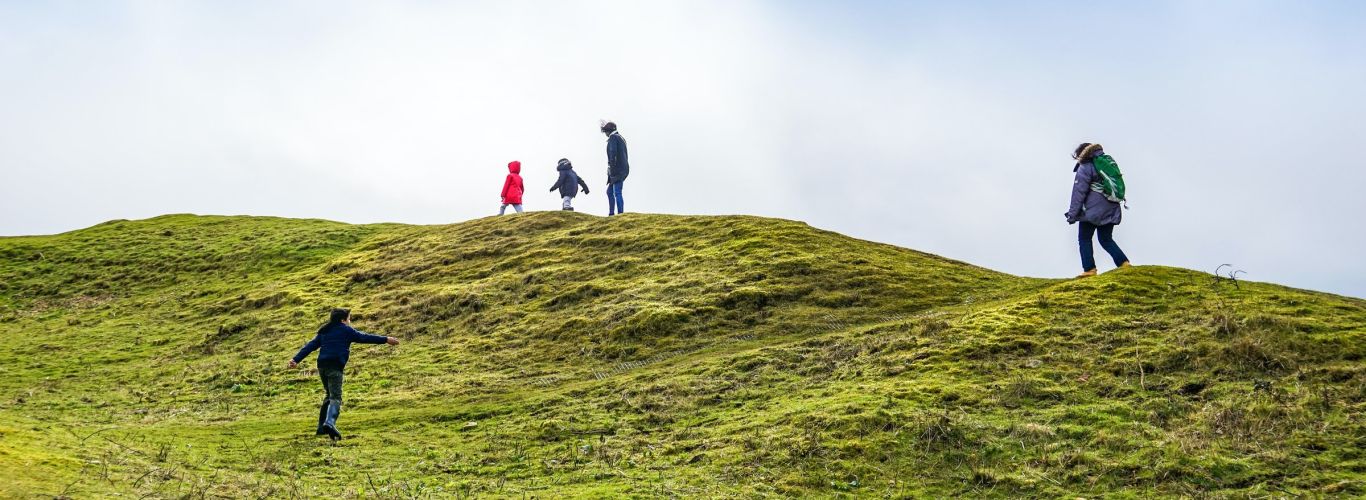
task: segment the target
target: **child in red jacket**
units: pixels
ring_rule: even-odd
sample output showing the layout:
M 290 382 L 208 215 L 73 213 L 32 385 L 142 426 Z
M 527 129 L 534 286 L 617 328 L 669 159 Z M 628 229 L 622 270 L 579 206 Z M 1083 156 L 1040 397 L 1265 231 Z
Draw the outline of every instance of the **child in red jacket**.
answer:
M 519 161 L 513 161 L 508 164 L 509 173 L 506 178 L 501 194 L 502 205 L 500 208 L 499 215 L 503 215 L 508 205 L 512 205 L 517 213 L 523 213 L 522 203 L 523 181 L 519 174 L 521 165 Z

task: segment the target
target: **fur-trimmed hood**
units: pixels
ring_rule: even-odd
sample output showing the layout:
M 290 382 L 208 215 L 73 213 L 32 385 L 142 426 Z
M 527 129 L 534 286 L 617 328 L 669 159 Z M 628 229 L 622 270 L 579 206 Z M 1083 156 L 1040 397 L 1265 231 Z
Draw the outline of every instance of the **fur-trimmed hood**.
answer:
M 1103 148 L 1101 144 L 1096 143 L 1088 145 L 1074 158 L 1083 163 L 1088 162 L 1094 155 L 1103 153 Z

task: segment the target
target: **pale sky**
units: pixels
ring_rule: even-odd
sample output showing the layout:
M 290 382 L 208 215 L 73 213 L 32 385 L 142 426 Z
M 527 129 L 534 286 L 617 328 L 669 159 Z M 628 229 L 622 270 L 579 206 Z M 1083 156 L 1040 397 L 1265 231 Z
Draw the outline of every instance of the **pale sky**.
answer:
M 1072 175 L 1069 154 L 1079 141 L 1101 142 L 1125 170 L 1130 202 L 1115 237 L 1134 262 L 1209 270 L 1230 262 L 1251 278 L 1366 298 L 1365 172 L 1355 148 L 1366 132 L 1366 2 L 1200 1 L 1150 2 L 918 2 L 796 1 L 200 2 L 0 1 L 0 235 L 52 234 L 111 220 L 183 213 L 317 217 L 352 222 L 449 223 L 495 214 L 507 161 L 522 161 L 527 210 L 556 210 L 554 161 L 567 156 L 595 190 L 575 202 L 581 212 L 606 215 L 604 143 L 597 120 L 615 119 L 630 147 L 631 173 L 624 190 L 627 211 L 685 214 L 750 214 L 794 219 L 857 237 L 909 247 L 1020 275 L 1066 278 L 1080 271 L 1073 227 L 1063 221 Z M 1111 265 L 1097 246 L 1102 271 Z

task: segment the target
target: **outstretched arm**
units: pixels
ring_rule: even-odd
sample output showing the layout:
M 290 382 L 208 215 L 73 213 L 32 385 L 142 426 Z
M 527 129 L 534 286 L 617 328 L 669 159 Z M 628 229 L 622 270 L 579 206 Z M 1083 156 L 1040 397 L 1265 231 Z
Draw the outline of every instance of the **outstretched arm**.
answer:
M 358 343 L 379 344 L 383 344 L 387 343 L 393 345 L 398 345 L 398 340 L 392 337 L 389 337 L 371 334 L 351 328 L 351 341 Z
M 321 344 L 320 335 L 315 335 L 315 337 L 303 346 L 289 362 L 290 369 L 294 367 L 311 353 L 319 348 Z
M 561 171 L 557 180 L 554 185 L 551 186 L 549 191 L 554 191 L 559 188 L 564 181 L 566 174 L 562 171 Z

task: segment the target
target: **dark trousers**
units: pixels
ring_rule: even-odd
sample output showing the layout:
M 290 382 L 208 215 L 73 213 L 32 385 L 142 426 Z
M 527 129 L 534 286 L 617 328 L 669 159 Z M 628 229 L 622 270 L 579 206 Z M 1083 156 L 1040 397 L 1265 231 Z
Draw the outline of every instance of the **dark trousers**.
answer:
M 1082 221 L 1079 225 L 1079 233 L 1078 240 L 1083 271 L 1088 271 L 1096 269 L 1096 265 L 1092 243 L 1093 235 L 1097 236 L 1100 246 L 1113 258 L 1116 267 L 1129 260 L 1113 239 L 1114 225 L 1106 225 L 1098 226 Z
M 325 391 L 325 397 L 320 408 L 319 424 L 320 430 L 325 424 L 335 427 L 335 422 L 341 406 L 344 365 L 335 360 L 319 360 L 316 365 Z
M 622 196 L 622 192 L 624 181 L 608 184 L 606 192 L 609 202 L 609 215 L 624 213 L 624 202 Z

